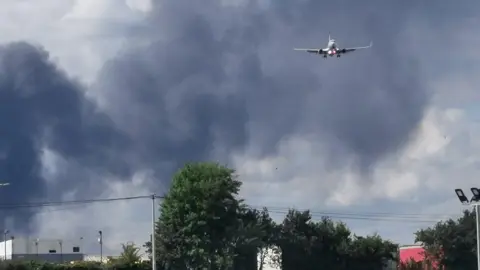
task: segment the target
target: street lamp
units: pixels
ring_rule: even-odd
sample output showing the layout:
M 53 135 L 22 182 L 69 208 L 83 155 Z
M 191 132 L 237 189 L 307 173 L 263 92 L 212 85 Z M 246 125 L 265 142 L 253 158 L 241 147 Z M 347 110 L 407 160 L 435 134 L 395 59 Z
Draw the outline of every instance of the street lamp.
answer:
M 4 259 L 6 262 L 7 258 L 7 236 L 9 232 L 8 230 L 4 230 Z
M 480 218 L 480 190 L 477 188 L 471 188 L 471 193 L 472 191 L 473 196 L 469 201 L 467 197 L 466 197 L 462 189 L 455 189 L 456 194 L 459 199 L 463 205 L 467 205 L 474 206 L 476 218 L 476 224 L 477 246 L 477 269 L 480 270 L 480 221 L 479 216 Z
M 36 251 L 36 256 L 38 259 L 39 253 L 39 249 L 38 248 L 39 242 L 39 238 L 38 238 L 33 242 L 35 243 Z
M 80 250 L 81 248 L 80 253 L 84 254 L 84 252 L 83 249 L 84 251 L 83 240 L 85 238 L 82 237 L 80 237 Z
M 100 262 L 103 263 L 103 235 L 101 229 L 99 232 L 98 230 L 99 238 L 98 236 L 98 241 L 100 245 Z
M 4 230 L 4 259 L 6 262 L 7 258 L 7 236 L 9 232 L 8 230 Z M 10 183 L 6 182 L 2 182 L 4 183 L 0 183 L 0 187 L 2 187 L 10 185 Z
M 471 188 L 471 191 L 474 196 L 472 199 L 475 199 L 475 201 L 479 201 L 478 200 L 480 197 L 480 190 L 477 188 Z
M 63 263 L 63 241 L 61 240 L 58 241 L 60 249 L 61 263 Z
M 152 200 L 152 232 L 151 245 L 152 251 L 151 255 L 152 259 L 152 270 L 156 270 L 156 254 L 155 227 L 156 218 L 155 215 L 155 204 L 156 194 L 152 194 L 151 198 Z

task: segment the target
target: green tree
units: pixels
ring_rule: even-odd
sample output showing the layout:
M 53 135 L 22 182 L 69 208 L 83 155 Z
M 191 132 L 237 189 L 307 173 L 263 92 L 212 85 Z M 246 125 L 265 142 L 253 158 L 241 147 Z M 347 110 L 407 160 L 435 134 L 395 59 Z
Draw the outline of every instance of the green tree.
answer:
M 122 244 L 122 252 L 118 258 L 122 263 L 127 264 L 134 264 L 140 262 L 141 260 L 140 248 L 135 246 L 136 245 L 132 243 L 128 243 L 126 244 Z
M 251 232 L 251 225 L 242 222 L 243 214 L 245 208 L 237 197 L 241 183 L 237 180 L 233 170 L 214 163 L 196 163 L 188 164 L 176 173 L 173 179 L 171 188 L 162 203 L 161 214 L 157 223 L 156 241 L 158 247 L 157 256 L 168 269 L 232 269 L 237 250 L 243 245 L 247 244 L 247 237 Z
M 309 211 L 302 212 L 295 210 L 290 210 L 281 225 L 277 244 L 279 248 L 277 260 L 284 270 L 303 269 L 325 269 L 348 270 L 380 270 L 387 266 L 388 261 L 396 259 L 397 246 L 389 241 L 385 241 L 378 235 L 363 237 L 352 235 L 351 232 L 345 224 L 340 222 L 334 222 L 329 217 L 324 217 L 318 222 L 313 222 Z
M 362 237 L 354 236 L 345 224 L 323 217 L 320 221 L 314 222 L 309 211 L 289 210 L 282 224 L 276 225 L 265 208 L 261 211 L 248 208 L 237 196 L 241 185 L 231 169 L 212 163 L 188 164 L 176 173 L 173 179 L 170 191 L 162 202 L 160 216 L 156 226 L 155 235 L 157 266 L 167 269 L 183 270 L 190 269 L 227 270 L 250 270 L 257 269 L 257 253 L 259 253 L 260 269 L 264 267 L 266 250 L 274 249 L 276 264 L 286 270 L 300 269 L 373 270 L 382 269 L 386 262 L 395 257 L 397 246 L 377 235 Z M 151 251 L 151 243 L 147 242 L 144 246 Z
M 375 234 L 375 235 L 366 237 L 354 236 L 347 251 L 348 257 L 346 258 L 347 262 L 347 269 L 366 270 L 381 270 L 385 268 L 389 261 L 397 260 L 397 256 L 398 245 L 395 244 L 389 241 L 383 240 L 379 235 Z
M 310 212 L 308 211 L 301 212 L 296 210 L 289 210 L 285 218 L 279 228 L 279 232 L 277 240 L 277 245 L 278 249 L 276 258 L 275 259 L 282 269 L 286 270 L 301 269 L 314 269 L 315 267 L 311 262 L 311 257 L 312 247 L 311 247 L 314 230 L 312 224 Z
M 313 264 L 320 266 L 324 269 L 350 269 L 347 261 L 349 257 L 350 247 L 352 242 L 350 229 L 342 222 L 335 222 L 327 217 L 322 217 L 320 221 L 312 223 L 313 234 L 311 246 L 312 246 L 312 254 L 310 260 Z
M 256 246 L 256 252 L 255 256 L 259 255 L 258 257 L 259 261 L 258 263 L 259 267 L 258 270 L 263 270 L 266 265 L 266 258 L 271 250 L 275 250 L 275 244 L 278 237 L 278 231 L 279 233 L 278 227 L 275 223 L 270 216 L 267 208 L 263 208 L 262 211 L 258 211 L 256 216 L 257 226 L 261 232 L 260 240 L 260 244 Z
M 145 248 L 145 252 L 148 256 L 151 261 L 152 247 L 152 235 L 150 235 L 150 240 L 146 242 L 141 246 L 144 248 Z
M 453 270 L 476 269 L 476 220 L 474 211 L 467 210 L 463 212 L 463 216 L 456 220 L 451 219 L 437 223 L 435 226 L 420 230 L 416 234 L 416 241 L 422 242 L 427 257 L 445 267 L 444 269 Z
M 240 213 L 240 226 L 238 226 L 237 231 L 232 233 L 237 234 L 237 238 L 242 240 L 236 245 L 235 269 L 238 270 L 257 269 L 257 254 L 259 254 L 259 260 L 260 270 L 265 266 L 265 261 L 267 249 L 271 248 L 274 243 L 274 237 L 276 234 L 276 225 L 271 218 L 267 209 L 265 208 L 260 211 L 255 209 L 249 209 L 245 206 Z
M 432 266 L 431 262 L 427 260 L 421 261 L 416 261 L 412 259 L 409 260 L 400 264 L 398 268 L 398 270 L 433 270 L 434 268 Z

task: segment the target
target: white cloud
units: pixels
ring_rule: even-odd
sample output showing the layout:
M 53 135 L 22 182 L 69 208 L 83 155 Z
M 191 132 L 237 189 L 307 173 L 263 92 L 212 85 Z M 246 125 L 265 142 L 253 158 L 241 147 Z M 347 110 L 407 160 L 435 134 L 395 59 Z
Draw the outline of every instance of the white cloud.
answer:
M 363 179 L 351 169 L 328 171 L 324 164 L 328 157 L 322 146 L 316 139 L 300 137 L 295 137 L 285 140 L 280 144 L 277 156 L 257 160 L 247 156 L 237 155 L 232 159 L 240 174 L 246 178 L 245 194 L 251 194 L 251 190 L 256 190 L 255 196 L 265 197 L 269 201 L 299 202 L 304 201 L 305 207 L 309 205 L 338 204 L 347 206 L 356 202 L 362 197 L 364 192 L 368 192 L 368 198 L 362 200 L 362 204 L 377 199 L 400 199 L 414 191 L 418 188 L 420 179 L 411 169 L 411 165 L 426 160 L 432 156 L 437 157 L 448 142 L 444 135 L 447 127 L 443 121 L 444 128 L 438 124 L 453 112 L 449 110 L 442 112 L 432 109 L 427 115 L 421 124 L 415 141 L 410 144 L 401 156 L 383 162 L 373 170 L 371 179 Z M 279 186 L 283 190 L 278 190 Z
M 152 7 L 152 0 L 126 0 L 126 4 L 132 9 L 140 11 L 145 13 L 150 11 Z
M 96 1 L 82 0 L 62 0 L 28 1 L 6 0 L 1 2 L 0 17 L 0 42 L 7 42 L 25 40 L 44 46 L 62 67 L 67 70 L 69 74 L 82 80 L 87 83 L 92 82 L 99 70 L 106 60 L 114 56 L 123 45 L 125 41 L 122 31 L 127 31 L 129 26 L 136 23 L 142 18 L 143 10 L 148 10 L 148 1 L 135 1 L 136 5 L 131 2 L 127 5 L 126 0 L 100 0 Z
M 94 203 L 90 204 L 49 207 L 37 214 L 33 219 L 35 237 L 46 238 L 53 237 L 67 240 L 83 237 L 86 252 L 90 254 L 98 254 L 97 231 L 102 230 L 104 238 L 105 255 L 118 255 L 122 243 L 133 242 L 140 246 L 149 240 L 149 236 L 152 230 L 152 199 L 146 198 L 132 200 Z M 99 198 L 110 198 L 147 196 L 151 193 L 152 181 L 152 175 L 148 172 L 139 172 L 131 179 L 108 179 L 94 187 L 102 190 Z M 63 200 L 76 200 L 76 190 L 71 190 L 63 193 Z
M 56 176 L 60 174 L 60 171 L 66 167 L 67 163 L 61 156 L 47 148 L 46 148 L 42 150 L 41 163 L 42 163 L 41 170 L 41 176 L 50 184 L 55 184 L 54 182 L 52 183 L 52 181 L 56 179 Z

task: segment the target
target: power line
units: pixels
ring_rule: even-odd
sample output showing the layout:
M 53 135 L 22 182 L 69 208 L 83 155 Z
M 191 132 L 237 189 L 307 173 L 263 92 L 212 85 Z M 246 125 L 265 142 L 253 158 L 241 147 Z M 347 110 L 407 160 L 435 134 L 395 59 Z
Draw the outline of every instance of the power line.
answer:
M 266 206 L 248 206 L 255 209 L 267 208 L 270 214 L 281 214 L 285 215 L 292 209 L 299 211 L 304 211 L 308 210 L 313 219 L 317 219 L 323 217 L 328 217 L 333 219 L 350 220 L 377 221 L 403 222 L 416 223 L 435 223 L 443 219 L 447 219 L 455 217 L 456 215 L 425 214 L 415 213 L 404 213 L 370 212 L 345 212 L 323 211 L 282 207 Z M 4 204 L 0 204 L 0 210 L 15 210 L 25 208 L 38 208 L 60 206 L 77 206 L 73 207 L 53 210 L 54 211 L 68 211 L 83 205 L 95 203 L 105 203 L 121 201 L 125 201 L 143 199 L 152 199 L 152 195 L 146 195 L 142 196 L 136 196 L 111 198 L 89 199 L 78 200 L 56 201 L 34 202 L 26 203 Z M 155 198 L 164 198 L 164 196 L 155 196 Z
M 411 217 L 438 217 L 443 218 L 447 216 L 456 216 L 459 214 L 439 214 L 431 213 L 433 214 L 415 213 L 404 213 L 382 212 L 341 212 L 327 211 L 323 211 L 312 209 L 306 209 L 287 207 L 263 206 L 257 206 L 251 205 L 250 207 L 257 209 L 267 208 L 270 211 L 287 211 L 287 213 L 290 209 L 294 209 L 297 211 L 308 211 L 312 214 L 331 215 L 339 214 L 346 215 L 351 215 L 374 216 L 388 216 Z
M 151 199 L 153 195 L 147 195 L 143 196 L 120 197 L 114 198 L 92 199 L 75 200 L 63 201 L 56 201 L 36 202 L 26 203 L 4 204 L 0 204 L 0 209 L 7 210 L 12 209 L 27 208 L 48 207 L 52 206 L 71 205 L 76 205 L 96 203 L 103 203 L 119 201 L 135 200 L 142 199 Z M 161 196 L 155 196 L 158 198 L 164 198 Z
M 349 220 L 378 221 L 402 222 L 413 223 L 436 223 L 442 220 L 454 218 L 458 217 L 458 215 L 452 214 L 432 214 L 410 213 L 392 213 L 382 212 L 384 213 L 376 212 L 345 212 L 323 211 L 304 209 L 282 207 L 264 206 L 249 206 L 255 209 L 259 209 L 266 208 L 270 214 L 281 214 L 285 215 L 289 213 L 290 210 L 294 209 L 297 211 L 309 211 L 309 213 L 313 219 L 319 219 L 322 217 L 327 217 L 332 219 Z
M 356 215 L 346 215 L 341 213 L 331 214 L 311 214 L 312 219 L 319 219 L 323 217 L 327 217 L 332 219 L 347 220 L 352 220 L 375 221 L 384 221 L 395 222 L 418 223 L 435 223 L 439 221 L 439 219 L 422 219 L 419 217 L 406 217 L 384 216 L 365 216 L 360 214 Z M 269 210 L 269 213 L 278 214 L 282 214 L 284 215 L 288 213 L 288 211 Z M 449 218 L 451 217 L 446 217 Z

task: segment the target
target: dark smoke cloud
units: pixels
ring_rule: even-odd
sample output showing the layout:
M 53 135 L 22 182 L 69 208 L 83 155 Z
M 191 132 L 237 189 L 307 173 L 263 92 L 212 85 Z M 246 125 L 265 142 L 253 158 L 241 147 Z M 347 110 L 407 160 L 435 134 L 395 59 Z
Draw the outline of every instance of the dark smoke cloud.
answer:
M 67 159 L 72 159 L 90 168 L 126 175 L 128 168 L 115 156 L 128 143 L 128 139 L 115 130 L 107 117 L 95 111 L 94 105 L 85 100 L 81 86 L 69 78 L 48 61 L 48 53 L 29 44 L 19 42 L 0 47 L 0 154 L 0 178 L 2 182 L 11 182 L 10 186 L 1 189 L 0 203 L 5 204 L 43 199 L 46 195 L 45 182 L 40 173 L 41 149 L 46 146 L 59 153 Z M 56 190 L 85 185 L 89 179 L 61 179 Z M 49 193 L 50 198 L 56 198 Z
M 272 0 L 267 9 L 253 1 L 243 6 L 222 6 L 219 1 L 157 0 L 148 20 L 149 45 L 123 52 L 104 66 L 92 90 L 106 101 L 108 117 L 84 96 L 82 86 L 69 78 L 49 61 L 47 52 L 25 43 L 14 43 L 0 48 L 0 158 L 0 180 L 13 182 L 8 191 L 1 190 L 0 202 L 23 201 L 44 197 L 54 198 L 59 195 L 46 194 L 45 182 L 40 173 L 41 148 L 45 145 L 60 153 L 75 170 L 63 172 L 56 187 L 57 194 L 71 187 L 87 190 L 97 178 L 89 178 L 91 171 L 128 177 L 137 169 L 155 169 L 160 180 L 167 184 L 172 171 L 186 161 L 216 158 L 225 160 L 231 152 L 253 146 L 259 156 L 273 153 L 282 138 L 299 134 L 312 134 L 330 146 L 333 168 L 344 166 L 344 161 L 354 158 L 362 171 L 388 155 L 396 152 L 416 129 L 428 100 L 428 94 L 413 55 L 405 51 L 411 41 L 407 39 L 406 22 L 435 23 L 430 8 L 409 0 L 394 5 L 391 1 L 322 1 L 314 0 L 294 1 Z M 342 45 L 361 45 L 373 39 L 375 43 L 373 50 L 354 53 L 344 58 L 324 60 L 314 56 L 293 52 L 291 48 L 299 46 L 324 46 L 329 30 Z M 462 17 L 462 10 L 452 10 L 451 14 L 444 14 L 443 19 Z
M 385 156 L 398 150 L 416 129 L 428 100 L 428 95 L 413 57 L 402 52 L 402 46 L 406 45 L 401 35 L 412 12 L 418 6 L 411 3 L 396 5 L 382 1 L 333 3 L 318 1 L 273 1 L 268 9 L 262 9 L 253 2 L 243 7 L 225 7 L 217 1 L 195 4 L 190 1 L 158 1 L 149 19 L 158 29 L 152 35 L 152 43 L 146 48 L 125 54 L 110 62 L 101 73 L 96 91 L 112 100 L 109 110 L 124 130 L 130 130 L 145 151 L 141 158 L 147 165 L 160 160 L 173 161 L 176 166 L 189 159 L 203 159 L 211 157 L 214 142 L 226 152 L 243 148 L 248 144 L 254 144 L 260 155 L 271 154 L 281 139 L 295 134 L 312 133 L 329 144 L 332 155 L 332 166 L 345 166 L 345 159 L 355 158 L 360 169 L 365 170 Z M 375 42 L 375 50 L 357 52 L 340 60 L 322 58 L 292 52 L 294 46 L 324 46 L 329 30 L 345 46 L 367 44 L 372 38 Z

